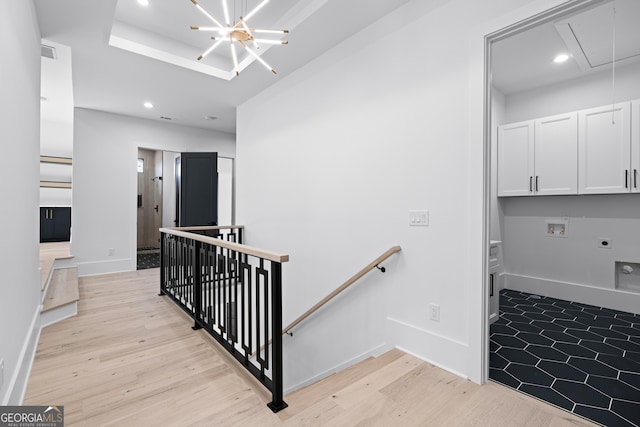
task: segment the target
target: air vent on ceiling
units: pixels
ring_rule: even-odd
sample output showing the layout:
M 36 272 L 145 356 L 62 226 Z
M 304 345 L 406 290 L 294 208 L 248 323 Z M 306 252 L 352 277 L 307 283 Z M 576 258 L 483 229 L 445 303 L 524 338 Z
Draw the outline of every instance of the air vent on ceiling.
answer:
M 45 45 L 41 45 L 41 56 L 44 57 L 52 59 L 57 59 L 57 55 L 55 47 Z

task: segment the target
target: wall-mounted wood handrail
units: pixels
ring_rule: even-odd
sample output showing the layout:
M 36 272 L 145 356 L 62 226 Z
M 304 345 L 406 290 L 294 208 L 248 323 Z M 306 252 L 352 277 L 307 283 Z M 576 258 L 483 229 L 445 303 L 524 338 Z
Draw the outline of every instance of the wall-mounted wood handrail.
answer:
M 245 245 L 219 239 L 212 237 L 206 236 L 185 231 L 180 231 L 186 228 L 216 229 L 216 225 L 210 227 L 206 226 L 204 227 L 183 227 L 178 229 L 174 228 L 160 228 L 159 232 L 187 238 L 204 243 L 226 248 L 235 251 L 281 263 L 288 262 L 290 255 L 277 253 L 260 249 Z M 228 226 L 220 226 L 223 228 L 231 228 Z
M 40 181 L 40 187 L 53 188 L 72 188 L 72 184 L 71 182 L 67 182 L 47 181 Z
M 45 156 L 40 156 L 40 162 L 43 163 L 65 164 L 71 165 L 72 163 L 72 159 L 70 158 L 65 157 Z
M 296 326 L 314 313 L 320 308 L 332 299 L 352 285 L 370 271 L 378 266 L 382 262 L 394 254 L 401 251 L 401 246 L 394 246 L 381 255 L 349 279 L 343 284 L 304 313 L 282 330 L 283 334 L 288 333 Z

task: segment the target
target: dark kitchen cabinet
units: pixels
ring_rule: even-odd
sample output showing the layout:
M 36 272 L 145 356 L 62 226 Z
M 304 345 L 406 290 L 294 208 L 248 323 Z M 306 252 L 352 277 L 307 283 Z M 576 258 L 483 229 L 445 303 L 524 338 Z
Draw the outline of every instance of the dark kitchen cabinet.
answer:
M 53 242 L 68 241 L 70 240 L 71 218 L 71 207 L 40 207 L 40 242 Z

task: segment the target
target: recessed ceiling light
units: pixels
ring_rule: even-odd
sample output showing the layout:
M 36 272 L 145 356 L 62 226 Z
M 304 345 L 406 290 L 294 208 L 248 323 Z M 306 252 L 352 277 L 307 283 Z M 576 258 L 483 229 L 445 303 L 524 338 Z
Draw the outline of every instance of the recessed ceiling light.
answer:
M 557 63 L 562 63 L 568 60 L 569 58 L 570 57 L 566 54 L 559 54 L 554 58 L 554 62 Z
M 144 107 L 149 109 L 154 108 L 154 105 L 150 102 L 146 101 L 148 102 L 143 103 Z
M 147 0 L 137 0 L 138 4 L 142 5 L 143 6 L 147 6 L 149 5 L 149 1 Z

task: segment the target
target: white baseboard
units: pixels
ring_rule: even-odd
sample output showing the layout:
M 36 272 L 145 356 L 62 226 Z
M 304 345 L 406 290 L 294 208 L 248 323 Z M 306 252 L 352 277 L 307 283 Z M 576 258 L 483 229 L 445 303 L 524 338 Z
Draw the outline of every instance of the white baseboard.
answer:
M 8 385 L 6 393 L 1 405 L 6 406 L 22 405 L 35 355 L 40 335 L 40 327 L 39 323 L 41 306 L 37 306 L 30 326 L 28 335 L 25 340 L 22 347 L 15 370 Z
M 125 259 L 120 259 L 104 261 L 86 262 L 77 262 L 76 265 L 78 268 L 78 276 L 80 277 L 97 275 L 122 272 L 135 271 L 137 267 L 136 260 L 131 258 L 127 258 Z
M 372 349 L 322 372 L 294 385 L 289 387 L 284 390 L 284 396 L 299 389 L 319 381 L 333 374 L 341 371 L 366 359 L 370 357 L 376 357 L 392 349 L 394 347 L 386 343 L 383 343 Z
M 640 294 L 631 292 L 608 288 L 603 288 L 540 278 L 508 273 L 504 273 L 504 287 L 508 289 L 535 294 L 607 308 L 626 312 L 637 313 L 640 311 Z
M 40 321 L 40 327 L 44 328 L 68 318 L 72 317 L 77 315 L 77 301 L 75 301 L 65 305 L 52 309 L 41 314 Z
M 468 355 L 469 349 L 467 344 L 439 335 L 421 328 L 387 316 L 388 326 L 387 337 L 393 338 L 396 347 L 401 350 L 462 378 L 468 378 L 467 372 L 468 368 Z

